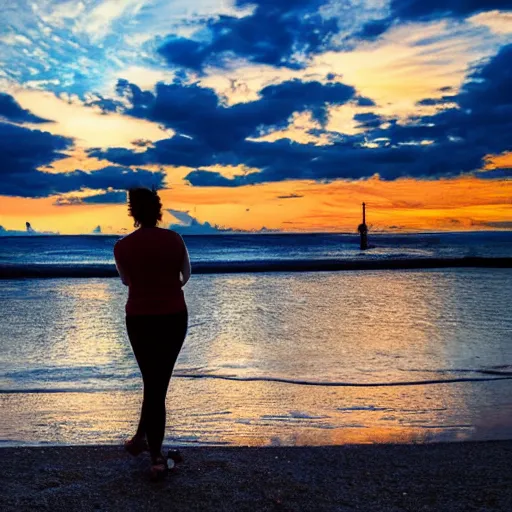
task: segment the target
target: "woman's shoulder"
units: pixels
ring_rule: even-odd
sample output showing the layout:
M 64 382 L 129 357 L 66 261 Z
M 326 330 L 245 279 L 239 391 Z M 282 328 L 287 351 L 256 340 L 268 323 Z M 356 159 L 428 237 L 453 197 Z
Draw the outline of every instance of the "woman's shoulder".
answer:
M 121 237 L 115 242 L 114 247 L 114 254 L 118 254 L 121 250 L 122 251 L 125 246 L 130 245 L 130 242 L 135 232 L 133 232 Z
M 181 235 L 177 232 L 171 229 L 161 228 L 157 228 L 159 231 L 164 232 L 166 233 L 166 237 L 167 236 L 170 238 L 177 239 L 181 239 Z
M 175 231 L 171 229 L 161 228 L 156 228 L 154 233 L 157 237 L 161 238 L 165 238 L 167 240 L 172 243 L 177 243 L 182 244 L 183 240 L 180 234 Z

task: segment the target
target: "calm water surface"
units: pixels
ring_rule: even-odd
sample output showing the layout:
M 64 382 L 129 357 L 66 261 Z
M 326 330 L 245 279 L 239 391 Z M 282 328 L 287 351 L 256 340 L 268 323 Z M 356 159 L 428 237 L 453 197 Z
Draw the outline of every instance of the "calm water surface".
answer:
M 512 271 L 508 269 L 457 269 L 449 270 L 193 276 L 186 292 L 190 310 L 190 332 L 177 364 L 168 399 L 168 441 L 180 444 L 334 444 L 351 442 L 412 441 L 511 438 L 512 428 Z M 123 306 L 127 289 L 116 279 L 0 281 L 0 399 L 1 403 L 0 440 L 3 444 L 46 443 L 58 444 L 119 442 L 134 429 L 140 404 L 140 377 L 125 334 Z

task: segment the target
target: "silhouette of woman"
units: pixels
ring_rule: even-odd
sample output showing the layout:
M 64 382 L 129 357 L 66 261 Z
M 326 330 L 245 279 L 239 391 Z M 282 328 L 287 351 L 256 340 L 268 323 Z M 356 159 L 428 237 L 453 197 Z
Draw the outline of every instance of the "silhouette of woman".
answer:
M 128 336 L 143 379 L 143 400 L 138 429 L 133 437 L 125 442 L 125 449 L 135 456 L 148 449 L 150 453 L 152 462 L 151 475 L 155 479 L 166 474 L 166 462 L 161 452 L 166 420 L 165 400 L 172 372 L 186 336 L 188 323 L 188 314 L 182 287 L 189 281 L 191 270 L 188 252 L 181 236 L 173 231 L 156 227 L 162 216 L 162 205 L 157 192 L 144 188 L 129 189 L 129 213 L 134 219 L 135 231 L 118 241 L 114 248 L 116 265 L 122 281 L 129 289 L 126 307 L 126 323 Z

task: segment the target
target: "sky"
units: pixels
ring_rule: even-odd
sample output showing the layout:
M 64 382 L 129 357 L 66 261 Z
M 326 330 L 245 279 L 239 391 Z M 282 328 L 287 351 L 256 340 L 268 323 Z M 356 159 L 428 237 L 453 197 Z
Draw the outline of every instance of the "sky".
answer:
M 164 207 L 163 226 L 196 233 L 224 231 L 355 231 L 361 219 L 361 202 L 366 202 L 371 231 L 422 231 L 512 229 L 512 0 L 163 0 L 15 0 L 0 3 L 0 233 L 23 231 L 28 220 L 36 231 L 67 233 L 121 233 L 134 229 L 126 207 L 126 189 L 135 186 L 158 187 Z

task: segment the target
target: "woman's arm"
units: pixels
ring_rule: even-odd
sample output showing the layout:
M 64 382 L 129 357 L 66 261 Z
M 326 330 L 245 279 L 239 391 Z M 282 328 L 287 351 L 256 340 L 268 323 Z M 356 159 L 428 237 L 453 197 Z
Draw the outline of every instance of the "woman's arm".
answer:
M 114 246 L 114 256 L 116 268 L 120 276 L 122 283 L 126 286 L 128 286 L 126 275 L 120 263 L 117 252 L 117 246 Z
M 183 286 L 189 281 L 191 274 L 191 267 L 190 260 L 187 248 L 183 241 L 184 252 L 184 256 L 181 271 L 181 278 L 182 286 Z
M 121 266 L 120 266 L 118 261 L 116 261 L 116 267 L 121 279 L 122 283 L 126 286 L 128 286 L 128 282 L 127 281 L 126 276 L 123 271 Z

